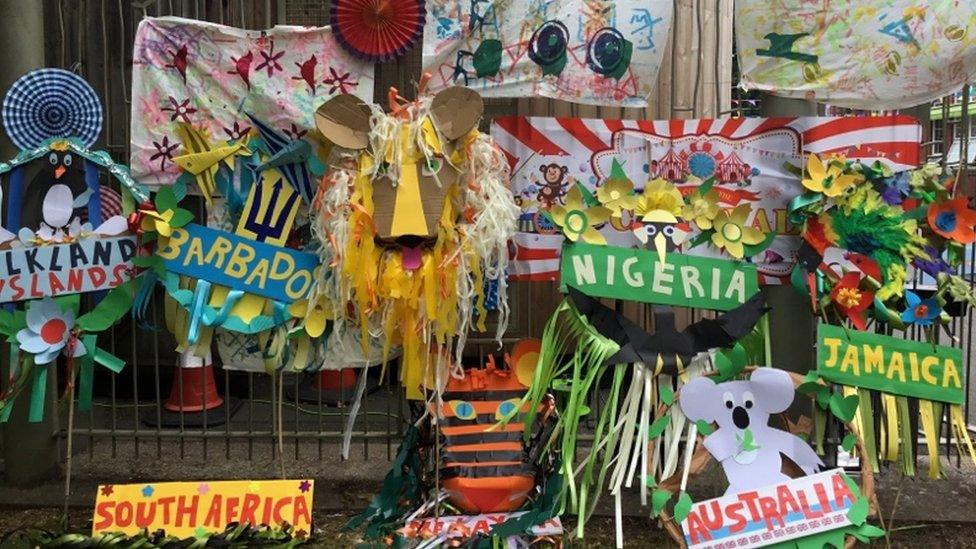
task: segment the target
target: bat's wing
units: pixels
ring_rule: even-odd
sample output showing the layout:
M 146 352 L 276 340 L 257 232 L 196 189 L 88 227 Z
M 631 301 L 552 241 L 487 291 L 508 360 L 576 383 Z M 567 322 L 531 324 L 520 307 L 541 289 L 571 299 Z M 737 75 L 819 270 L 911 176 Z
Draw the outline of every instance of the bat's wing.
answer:
M 310 147 L 301 140 L 292 140 L 251 115 L 247 114 L 251 121 L 257 127 L 272 158 L 267 164 L 278 169 L 284 178 L 299 194 L 307 203 L 311 203 L 315 194 L 315 186 L 306 164 L 307 156 L 302 156 L 300 149 L 308 148 L 310 152 Z
M 713 319 L 703 319 L 687 327 L 682 333 L 692 340 L 695 353 L 719 347 L 729 347 L 752 331 L 755 325 L 768 310 L 762 293 L 758 293 L 738 307 L 724 313 Z

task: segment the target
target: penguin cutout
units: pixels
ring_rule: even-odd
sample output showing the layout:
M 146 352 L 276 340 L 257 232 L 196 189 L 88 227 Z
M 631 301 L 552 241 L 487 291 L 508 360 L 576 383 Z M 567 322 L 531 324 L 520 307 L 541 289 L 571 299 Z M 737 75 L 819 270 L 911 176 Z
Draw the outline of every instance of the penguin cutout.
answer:
M 25 190 L 22 206 L 21 228 L 30 230 L 39 240 L 61 242 L 67 238 L 76 235 L 81 231 L 83 216 L 86 210 L 91 193 L 86 183 L 84 159 L 68 150 L 51 150 L 48 154 L 35 161 L 40 167 Z

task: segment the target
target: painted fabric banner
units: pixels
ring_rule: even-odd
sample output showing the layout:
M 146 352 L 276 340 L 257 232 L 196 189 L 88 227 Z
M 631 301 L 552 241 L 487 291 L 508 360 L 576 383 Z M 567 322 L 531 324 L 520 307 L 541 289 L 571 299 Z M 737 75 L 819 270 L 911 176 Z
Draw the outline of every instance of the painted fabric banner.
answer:
M 280 26 L 264 31 L 249 31 L 211 23 L 172 17 L 143 19 L 139 24 L 134 43 L 131 130 L 131 172 L 136 180 L 151 186 L 170 184 L 181 174 L 172 157 L 180 154 L 180 141 L 176 133 L 177 125 L 182 122 L 207 129 L 213 141 L 236 141 L 244 137 L 252 126 L 248 114 L 295 139 L 305 136 L 314 125 L 314 110 L 331 97 L 343 93 L 352 93 L 370 102 L 373 98 L 373 64 L 352 57 L 339 46 L 329 28 Z
M 764 232 L 780 233 L 756 263 L 761 284 L 783 284 L 792 269 L 800 239 L 787 221 L 789 201 L 803 191 L 797 171 L 806 153 L 839 154 L 868 163 L 879 160 L 898 172 L 919 164 L 920 125 L 909 116 L 846 118 L 822 117 L 649 121 L 529 117 L 496 117 L 490 132 L 513 166 L 512 189 L 522 212 L 514 241 L 510 277 L 517 280 L 552 281 L 559 277 L 559 254 L 565 237 L 538 209 L 563 202 L 566 194 L 577 181 L 591 191 L 608 178 L 614 160 L 618 160 L 640 194 L 646 180 L 659 177 L 672 182 L 686 195 L 702 180 L 714 177 L 721 207 L 731 208 L 743 202 L 753 202 L 753 213 L 747 221 Z M 600 231 L 610 245 L 636 247 L 640 244 L 629 227 L 628 213 L 621 221 L 605 224 Z M 695 255 L 719 256 L 705 245 L 689 251 Z
M 512 2 L 501 0 L 443 0 L 428 2 L 423 47 L 423 71 L 433 74 L 428 89 L 435 91 L 454 85 L 474 87 L 483 97 L 523 97 L 540 96 L 594 105 L 644 107 L 655 83 L 671 24 L 673 6 L 671 0 L 625 1 L 595 0 L 531 0 L 527 2 Z
M 811 2 L 803 0 L 738 0 L 735 5 L 735 20 L 742 88 L 774 91 L 778 94 L 799 98 L 814 96 L 816 100 L 839 106 L 864 109 L 897 109 L 926 103 L 956 90 L 976 76 L 976 3 L 952 1 L 920 2 L 913 0 L 872 0 L 857 2 Z

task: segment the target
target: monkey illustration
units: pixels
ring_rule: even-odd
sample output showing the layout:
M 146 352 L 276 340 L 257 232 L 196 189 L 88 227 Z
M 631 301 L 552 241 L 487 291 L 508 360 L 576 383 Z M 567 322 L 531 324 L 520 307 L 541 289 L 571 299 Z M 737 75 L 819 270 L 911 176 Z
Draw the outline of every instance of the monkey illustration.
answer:
M 540 166 L 540 171 L 543 175 L 543 180 L 537 198 L 542 208 L 549 208 L 555 204 L 559 199 L 565 195 L 567 191 L 565 188 L 567 186 L 566 175 L 568 171 L 568 167 L 553 163 Z

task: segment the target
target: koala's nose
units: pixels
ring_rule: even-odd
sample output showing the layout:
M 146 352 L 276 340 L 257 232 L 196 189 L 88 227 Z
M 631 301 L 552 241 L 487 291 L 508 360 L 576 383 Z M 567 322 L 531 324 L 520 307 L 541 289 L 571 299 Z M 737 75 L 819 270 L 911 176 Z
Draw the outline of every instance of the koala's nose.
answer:
M 745 429 L 749 427 L 750 421 L 748 413 L 745 408 L 740 406 L 736 406 L 733 411 L 732 416 L 733 422 L 736 427 L 740 429 Z

